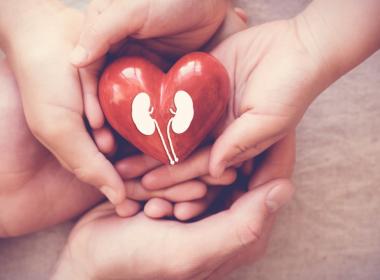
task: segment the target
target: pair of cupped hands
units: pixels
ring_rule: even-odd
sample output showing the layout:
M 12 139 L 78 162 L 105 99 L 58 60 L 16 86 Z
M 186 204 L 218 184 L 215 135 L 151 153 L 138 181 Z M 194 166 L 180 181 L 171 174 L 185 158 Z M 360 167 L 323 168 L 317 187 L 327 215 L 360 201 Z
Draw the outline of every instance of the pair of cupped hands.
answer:
M 99 190 L 110 200 L 87 213 L 75 227 L 67 244 L 55 277 L 71 273 L 85 277 L 111 278 L 125 275 L 131 279 L 157 279 L 157 274 L 166 279 L 202 279 L 223 274 L 244 262 L 259 256 L 265 247 L 275 212 L 291 198 L 293 189 L 290 179 L 294 162 L 294 128 L 320 88 L 314 86 L 321 67 L 302 41 L 297 19 L 274 22 L 246 29 L 244 12 L 231 7 L 229 1 L 211 0 L 204 1 L 94 0 L 84 15 L 57 2 L 47 1 L 35 7 L 2 41 L 8 62 L 3 61 L 1 67 L 1 152 L 1 195 L 0 228 L 2 236 L 13 236 L 39 229 L 74 217 L 101 201 L 103 197 L 95 188 Z M 229 74 L 232 93 L 228 113 L 221 130 L 215 132 L 215 144 L 200 149 L 182 163 L 171 167 L 165 166 L 143 154 L 121 158 L 125 144 L 117 141 L 106 124 L 97 97 L 97 79 L 109 56 L 142 55 L 166 67 L 183 54 L 199 49 L 208 51 L 224 65 Z M 184 221 L 202 215 L 219 196 L 223 186 L 229 186 L 232 194 L 224 210 L 192 223 L 150 218 L 172 217 Z M 238 173 L 250 180 L 235 180 Z M 140 211 L 144 201 L 144 213 L 135 214 Z

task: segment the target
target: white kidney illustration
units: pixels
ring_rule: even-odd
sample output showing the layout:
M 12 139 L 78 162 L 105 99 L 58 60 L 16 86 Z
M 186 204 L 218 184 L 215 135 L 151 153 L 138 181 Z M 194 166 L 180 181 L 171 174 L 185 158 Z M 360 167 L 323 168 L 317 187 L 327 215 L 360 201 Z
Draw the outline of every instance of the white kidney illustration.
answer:
M 149 95 L 143 92 L 135 96 L 135 97 L 132 103 L 132 119 L 135 124 L 137 128 L 142 134 L 147 135 L 152 135 L 155 131 L 156 127 L 155 125 L 155 121 L 152 117 L 151 115 L 153 112 L 153 107 L 151 111 L 150 108 L 150 99 Z
M 143 134 L 148 136 L 153 135 L 156 129 L 157 129 L 162 143 L 169 160 L 169 161 L 172 166 L 175 162 L 172 158 L 169 152 L 167 147 L 160 129 L 157 122 L 151 115 L 154 109 L 153 107 L 150 109 L 151 106 L 149 94 L 143 92 L 136 95 L 132 103 L 132 119 L 138 130 Z
M 174 97 L 174 104 L 176 108 L 176 111 L 169 109 L 174 116 L 169 120 L 167 128 L 167 133 L 170 146 L 175 162 L 178 162 L 179 160 L 174 150 L 174 149 L 170 134 L 170 126 L 176 134 L 181 134 L 185 132 L 190 126 L 194 116 L 194 108 L 192 99 L 190 95 L 185 91 L 181 90 L 182 91 L 177 91 Z
M 175 133 L 180 134 L 185 132 L 189 127 L 191 123 L 194 116 L 194 111 L 193 102 L 191 96 L 185 91 L 182 90 L 175 93 L 174 102 L 176 109 L 176 113 L 171 110 L 170 110 L 173 115 L 174 113 L 174 117 L 172 119 L 172 128 Z

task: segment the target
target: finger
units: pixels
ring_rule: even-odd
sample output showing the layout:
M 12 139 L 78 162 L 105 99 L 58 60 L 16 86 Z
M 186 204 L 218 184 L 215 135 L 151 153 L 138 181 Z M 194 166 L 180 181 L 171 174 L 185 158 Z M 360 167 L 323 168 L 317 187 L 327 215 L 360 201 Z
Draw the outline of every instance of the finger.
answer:
M 266 115 L 256 114 L 250 111 L 244 113 L 226 128 L 213 145 L 210 156 L 210 174 L 215 177 L 220 176 L 227 167 L 254 157 L 262 152 L 279 140 L 285 135 L 288 127 L 287 120 Z
M 238 95 L 240 98 L 235 102 L 236 106 L 231 109 L 235 113 L 236 118 L 222 133 L 218 138 L 212 148 L 210 159 L 210 174 L 216 177 L 221 174 L 226 167 L 234 163 L 248 159 L 256 156 L 289 133 L 295 126 L 301 117 L 304 110 L 311 101 L 310 99 L 302 100 L 296 104 L 290 104 L 289 95 L 294 96 L 298 94 L 303 83 L 296 83 L 292 89 L 280 86 L 290 79 L 296 80 L 293 74 L 286 71 L 279 72 L 275 70 L 274 74 L 278 77 L 276 84 L 272 83 L 274 75 L 267 75 L 269 67 L 277 62 L 271 61 L 269 62 L 256 65 L 254 75 L 249 70 L 250 68 L 245 67 L 245 63 L 238 64 L 235 68 L 231 70 L 230 75 L 235 75 L 237 72 L 243 75 L 246 82 Z M 255 28 L 240 33 L 229 41 L 230 52 L 241 53 L 242 49 L 236 44 L 236 40 L 244 38 L 250 33 L 255 32 Z M 222 46 L 214 49 L 212 53 L 215 57 L 220 58 L 225 55 L 225 50 Z M 263 54 L 251 54 L 252 60 L 257 62 Z M 233 63 L 232 59 L 237 56 L 231 55 L 227 63 Z M 292 91 L 287 94 L 279 93 L 279 90 Z
M 113 155 L 116 151 L 117 146 L 114 138 L 111 131 L 108 128 L 104 127 L 93 131 L 93 134 L 94 140 L 100 151 L 108 156 L 109 156 Z
M 235 181 L 237 177 L 237 173 L 235 169 L 231 168 L 227 169 L 226 169 L 224 173 L 218 178 L 213 177 L 209 175 L 205 175 L 200 177 L 200 180 L 204 182 L 208 185 L 215 186 L 226 186 L 230 185 L 235 182 Z
M 163 194 L 164 197 L 168 200 L 176 202 L 189 201 L 190 201 L 203 198 L 206 195 L 207 191 L 207 185 L 202 182 L 195 180 L 191 180 L 193 181 L 188 181 L 166 189 L 162 190 Z
M 156 219 L 167 217 L 172 217 L 173 215 L 173 205 L 169 202 L 163 199 L 159 198 L 152 198 L 152 199 L 148 201 L 145 205 L 144 210 L 144 212 L 148 217 Z
M 234 261 L 225 263 L 213 272 L 213 279 L 223 279 L 227 275 L 236 269 L 236 264 L 243 265 L 241 266 L 247 265 L 251 265 L 257 261 L 262 258 L 265 253 L 270 236 L 275 221 L 277 216 L 270 216 L 263 226 L 262 234 L 260 240 L 252 246 L 247 247 L 247 248 L 240 251 L 234 257 Z
M 206 195 L 207 191 L 207 186 L 203 183 L 199 181 L 194 180 L 185 182 L 166 189 L 159 190 L 155 191 L 150 191 L 145 189 L 141 184 L 139 180 L 130 180 L 125 183 L 127 196 L 132 199 L 140 201 L 145 201 L 155 197 L 164 199 L 169 201 L 176 202 L 190 201 L 200 199 Z
M 119 48 L 116 53 L 115 52 L 116 57 L 125 56 L 136 56 L 143 57 L 149 61 L 154 64 L 162 70 L 167 71 L 173 63 L 173 62 L 167 59 L 167 58 L 160 55 L 156 52 L 149 49 L 145 46 L 137 41 L 135 42 L 136 41 L 131 42 L 131 39 L 128 43 L 123 45 L 121 49 L 119 46 Z
M 78 179 L 96 187 L 114 204 L 120 204 L 125 198 L 125 193 L 122 180 L 121 179 L 112 165 L 101 152 L 99 152 L 92 140 L 86 132 L 84 127 L 81 127 L 82 132 L 71 128 L 76 125 L 72 125 L 66 131 L 66 128 L 62 129 L 56 134 L 39 134 L 37 138 L 52 152 L 64 167 L 75 174 Z M 71 140 L 75 138 L 75 143 Z M 55 139 L 61 139 L 58 141 Z M 52 133 L 52 131 L 47 130 Z
M 293 187 L 289 180 L 274 180 L 255 189 L 245 194 L 234 203 L 230 209 L 219 213 L 204 219 L 192 225 L 192 231 L 190 232 L 194 237 L 196 243 L 192 247 L 197 249 L 202 248 L 202 252 L 188 252 L 197 255 L 200 260 L 209 261 L 217 255 L 221 258 L 228 257 L 255 243 L 261 238 L 263 230 L 267 221 L 273 215 L 272 209 L 267 207 L 266 202 L 269 196 L 271 200 L 275 200 L 278 206 L 277 210 L 289 201 L 293 192 Z
M 125 199 L 121 204 L 117 205 L 115 209 L 117 214 L 121 217 L 130 217 L 136 215 L 141 209 L 141 205 L 137 202 L 130 199 Z
M 143 176 L 142 181 L 143 186 L 148 189 L 159 189 L 164 188 L 208 174 L 208 168 L 209 154 L 210 150 L 208 148 L 204 148 L 197 152 L 189 158 L 183 162 L 174 166 L 164 165 L 154 170 Z
M 110 49 L 111 45 L 125 38 L 140 28 L 144 23 L 146 17 L 146 13 L 150 10 L 147 6 L 147 1 L 120 1 L 96 1 L 90 5 L 88 11 L 84 26 L 77 45 L 71 55 L 71 62 L 75 65 L 81 67 L 85 66 L 103 56 Z
M 151 157 L 144 154 L 138 154 L 140 155 L 130 156 L 117 162 L 115 165 L 116 170 L 119 172 L 120 176 L 124 179 L 130 179 L 142 176 L 143 175 L 153 169 L 163 164 L 155 159 Z
M 97 91 L 98 79 L 98 74 L 99 76 L 98 70 L 100 70 L 102 62 L 98 62 L 93 65 L 83 69 L 79 69 L 79 73 L 81 81 L 83 95 L 84 111 L 90 125 L 92 129 L 97 129 L 101 128 L 104 124 L 104 115 L 99 102 Z
M 121 203 L 125 197 L 124 184 L 114 167 L 98 149 L 87 131 L 82 115 L 82 102 L 80 82 L 77 72 L 63 62 L 64 58 L 58 57 L 53 66 L 50 61 L 42 61 L 43 65 L 35 76 L 33 71 L 27 68 L 20 67 L 19 71 L 25 74 L 20 85 L 26 119 L 33 134 L 59 161 L 63 166 L 76 175 L 78 179 L 97 188 L 114 204 Z M 47 69 L 52 69 L 56 72 L 50 73 Z
M 292 174 L 295 161 L 295 132 L 292 132 L 284 138 L 272 146 L 266 153 L 266 154 L 258 168 L 256 170 L 254 175 L 251 179 L 249 186 L 251 189 L 263 184 L 271 180 L 279 178 L 290 178 Z
M 185 221 L 192 219 L 202 214 L 206 211 L 217 196 L 218 192 L 218 190 L 214 188 L 210 188 L 207 194 L 204 198 L 192 201 L 182 202 L 176 203 L 174 206 L 174 215 L 178 220 Z

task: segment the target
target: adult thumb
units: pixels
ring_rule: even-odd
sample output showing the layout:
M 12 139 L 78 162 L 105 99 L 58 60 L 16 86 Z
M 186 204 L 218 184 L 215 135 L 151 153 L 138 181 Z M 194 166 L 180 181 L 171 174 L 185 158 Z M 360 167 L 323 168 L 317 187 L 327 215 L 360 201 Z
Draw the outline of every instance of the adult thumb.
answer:
M 127 4 L 123 1 L 101 0 L 95 0 L 89 5 L 83 27 L 78 41 L 70 56 L 70 60 L 72 64 L 78 67 L 84 67 L 94 62 L 106 54 L 113 45 L 121 41 L 137 30 L 143 25 L 146 12 L 146 1 L 125 1 Z
M 264 184 L 240 197 L 232 206 L 230 209 L 212 216 L 197 223 L 198 230 L 194 230 L 192 233 L 203 237 L 196 239 L 199 243 L 207 242 L 207 246 L 200 244 L 194 244 L 194 248 L 203 248 L 201 254 L 200 258 L 205 260 L 217 258 L 219 260 L 237 253 L 240 250 L 254 244 L 261 238 L 264 229 L 267 222 L 274 212 L 287 203 L 292 197 L 294 190 L 292 183 L 286 179 L 277 179 Z M 275 210 L 271 207 L 274 202 L 277 206 Z

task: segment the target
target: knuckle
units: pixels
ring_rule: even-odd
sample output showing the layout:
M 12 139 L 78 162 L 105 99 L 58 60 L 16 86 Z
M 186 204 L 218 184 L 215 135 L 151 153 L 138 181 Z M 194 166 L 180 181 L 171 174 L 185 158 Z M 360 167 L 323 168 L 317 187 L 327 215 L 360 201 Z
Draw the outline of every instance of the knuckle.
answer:
M 100 32 L 96 24 L 94 23 L 88 25 L 84 34 L 86 34 L 86 37 L 89 38 L 94 39 L 99 37 L 100 33 Z
M 29 118 L 28 122 L 29 126 L 30 129 L 33 135 L 39 139 L 55 141 L 55 140 L 60 138 L 62 135 L 68 131 L 68 124 L 64 122 L 58 121 L 57 122 L 54 118 L 46 117 L 40 117 L 36 116 L 36 117 Z
M 93 185 L 100 185 L 101 172 L 98 171 L 100 171 L 98 167 L 100 162 L 104 161 L 104 156 L 101 152 L 97 152 L 91 157 L 91 161 L 86 164 L 87 165 L 82 165 L 73 169 L 73 172 L 77 178 L 81 181 L 92 184 Z
M 241 226 L 236 229 L 236 233 L 239 244 L 242 247 L 248 247 L 259 240 L 260 240 L 261 234 L 260 230 L 254 226 L 248 223 Z

